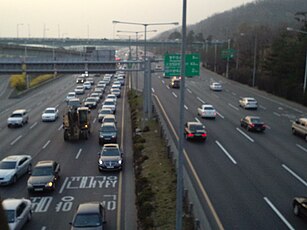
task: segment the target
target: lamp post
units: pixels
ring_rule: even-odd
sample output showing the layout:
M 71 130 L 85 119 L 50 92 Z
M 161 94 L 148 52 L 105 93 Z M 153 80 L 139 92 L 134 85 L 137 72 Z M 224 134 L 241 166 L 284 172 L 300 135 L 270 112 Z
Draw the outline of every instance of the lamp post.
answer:
M 23 24 L 22 23 L 18 23 L 17 26 L 17 38 L 19 38 L 19 26 L 23 26 Z
M 147 47 L 146 43 L 147 39 L 147 27 L 149 26 L 168 25 L 176 25 L 180 24 L 178 22 L 162 23 L 143 23 L 131 22 L 119 21 L 113 20 L 112 23 L 115 24 L 122 24 L 137 25 L 144 26 L 144 62 L 145 66 L 144 71 L 144 85 L 143 89 L 144 97 L 144 119 L 146 116 L 151 119 L 151 92 L 150 94 L 151 86 L 151 79 L 149 76 L 149 71 L 150 67 L 148 63 L 147 56 Z
M 303 86 L 303 92 L 304 94 L 306 93 L 306 89 L 307 73 L 307 48 L 306 50 L 305 65 L 304 81 Z M 303 30 L 296 29 L 289 27 L 287 27 L 287 31 L 292 31 L 300 33 L 307 35 L 307 31 L 303 31 Z

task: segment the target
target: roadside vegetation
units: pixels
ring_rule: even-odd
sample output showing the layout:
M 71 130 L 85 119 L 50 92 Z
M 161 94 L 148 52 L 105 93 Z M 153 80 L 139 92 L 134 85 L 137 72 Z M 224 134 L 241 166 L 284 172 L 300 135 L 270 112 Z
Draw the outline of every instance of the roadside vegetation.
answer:
M 142 125 L 141 116 L 142 118 L 142 97 L 139 97 L 134 90 L 129 92 L 128 97 L 130 105 L 133 135 L 134 168 L 135 172 L 135 181 L 136 201 L 138 221 L 138 225 L 139 229 L 158 229 L 171 230 L 175 229 L 176 219 L 176 170 L 171 159 L 168 156 L 166 143 L 161 137 L 158 122 L 154 119 L 147 121 L 145 125 L 143 123 L 143 130 L 139 129 Z M 184 229 L 193 229 L 193 223 L 191 218 L 186 214 Z
M 23 91 L 27 89 L 27 82 L 26 75 L 24 74 L 18 74 L 14 75 L 11 75 L 10 80 L 10 86 L 19 92 Z M 32 88 L 40 84 L 53 78 L 54 78 L 54 74 L 42 74 L 44 75 L 33 76 L 29 77 L 29 88 Z

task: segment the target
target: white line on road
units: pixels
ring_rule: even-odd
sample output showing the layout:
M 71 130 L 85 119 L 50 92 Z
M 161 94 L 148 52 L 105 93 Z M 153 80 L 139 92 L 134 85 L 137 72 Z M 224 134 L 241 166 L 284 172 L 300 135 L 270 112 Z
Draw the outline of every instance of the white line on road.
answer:
M 284 164 L 282 164 L 282 167 L 286 170 L 293 176 L 307 187 L 307 182 L 300 177 L 293 171 Z
M 162 80 L 162 83 L 165 84 L 165 82 L 166 81 Z
M 233 164 L 237 164 L 237 163 L 234 159 L 228 152 L 219 142 L 220 141 L 215 140 L 217 141 L 215 141 L 216 143 L 226 155 L 233 163 Z
M 44 149 L 48 146 L 51 141 L 49 139 L 44 146 L 41 148 Z
M 237 94 L 234 92 L 232 92 L 232 95 L 236 96 Z
M 82 151 L 82 149 L 79 149 L 79 150 L 76 156 L 76 159 L 78 159 Z
M 31 127 L 30 125 L 30 129 L 34 128 L 38 123 L 39 122 L 35 122 Z
M 204 104 L 205 104 L 205 101 L 198 97 L 197 96 L 197 100 L 198 100 Z
M 155 92 L 154 88 L 153 87 L 152 89 L 151 89 L 154 94 Z
M 266 128 L 270 130 L 271 130 L 271 127 L 267 125 L 265 125 Z
M 6 109 L 6 110 L 1 112 L 0 115 L 1 115 L 9 110 L 10 109 Z
M 58 104 L 54 107 L 57 108 L 59 107 L 59 104 Z
M 58 128 L 58 132 L 59 131 L 63 128 L 63 124 Z
M 175 98 L 177 98 L 177 96 L 173 91 L 172 93 Z
M 238 128 L 235 129 L 238 131 L 249 140 L 252 142 L 253 142 L 255 141 L 240 129 Z
M 171 88 L 167 85 L 165 86 L 169 89 Z
M 239 108 L 235 106 L 230 103 L 228 103 L 229 106 L 234 109 L 238 111 L 239 111 Z
M 291 225 L 285 218 L 278 210 L 271 202 L 267 197 L 264 197 L 264 199 L 267 203 L 278 216 L 287 226 L 289 229 L 294 230 L 294 229 Z
M 10 143 L 10 145 L 14 145 L 21 137 L 22 139 L 22 135 L 19 136 L 14 140 Z
M 42 230 L 46 230 L 47 228 L 48 227 L 44 226 L 40 229 Z
M 188 91 L 191 95 L 192 93 L 192 91 L 191 90 L 187 88 L 187 93 Z
M 273 112 L 273 114 L 279 117 L 281 116 L 279 113 L 275 112 Z
M 296 144 L 297 147 L 306 152 L 307 152 L 307 149 L 302 146 L 298 144 Z
M 65 188 L 68 181 L 68 177 L 66 177 L 64 183 L 63 183 L 59 192 L 59 194 L 61 194 Z
M 212 94 L 214 97 L 219 98 L 221 98 L 216 94 Z
M 94 118 L 93 123 L 97 122 L 96 121 L 96 118 Z
M 188 108 L 185 104 L 184 107 L 187 111 L 188 109 Z
M 218 116 L 222 118 L 223 120 L 224 118 L 225 117 L 218 112 L 216 112 Z
M 200 123 L 201 123 L 199 119 L 196 117 L 195 116 L 195 120 Z
M 260 108 L 264 110 L 266 110 L 266 107 L 265 107 L 261 105 L 259 105 Z

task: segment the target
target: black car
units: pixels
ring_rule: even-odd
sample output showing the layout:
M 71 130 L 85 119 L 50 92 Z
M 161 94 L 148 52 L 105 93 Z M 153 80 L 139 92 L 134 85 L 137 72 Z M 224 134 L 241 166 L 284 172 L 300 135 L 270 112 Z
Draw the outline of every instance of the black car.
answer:
M 247 129 L 247 131 L 256 131 L 263 132 L 265 129 L 266 128 L 264 122 L 261 121 L 260 117 L 256 116 L 247 116 L 243 118 L 241 118 L 240 122 L 242 127 Z
M 106 171 L 121 170 L 123 165 L 123 158 L 122 160 L 123 153 L 121 152 L 118 144 L 105 144 L 102 148 L 101 152 L 98 153 L 99 157 L 98 162 L 98 167 L 99 171 Z
M 180 88 L 180 78 L 178 77 L 173 77 L 170 82 L 169 85 L 171 88 Z
M 196 140 L 205 141 L 207 137 L 207 133 L 203 124 L 199 122 L 188 122 L 185 124 L 184 131 L 185 139 L 188 140 Z
M 307 197 L 295 197 L 292 204 L 293 208 L 293 212 L 296 216 L 300 216 L 306 218 L 307 218 Z
M 48 160 L 44 161 L 39 161 L 36 165 L 32 170 L 31 175 L 28 180 L 27 185 L 28 191 L 29 193 L 33 192 L 42 191 L 54 191 L 56 187 L 56 185 L 59 179 L 60 165 L 55 161 L 51 160 Z
M 104 145 L 102 144 L 109 143 L 116 143 L 117 141 L 117 128 L 115 123 L 107 122 L 106 123 L 102 123 L 102 124 L 99 131 L 99 144 Z

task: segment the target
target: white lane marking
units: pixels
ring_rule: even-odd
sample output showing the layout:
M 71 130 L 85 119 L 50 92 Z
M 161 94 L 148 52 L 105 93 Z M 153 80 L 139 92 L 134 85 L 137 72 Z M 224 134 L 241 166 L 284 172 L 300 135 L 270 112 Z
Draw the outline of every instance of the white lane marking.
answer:
M 177 96 L 173 91 L 172 93 L 175 98 L 177 98 Z
M 63 128 L 63 124 L 58 128 L 58 132 L 59 131 Z
M 294 230 L 294 229 L 291 225 L 285 218 L 278 210 L 271 202 L 267 197 L 264 197 L 264 199 L 266 202 L 278 216 L 287 226 L 289 229 Z
M 49 139 L 44 146 L 41 148 L 44 149 L 48 146 L 51 141 Z
M 63 183 L 59 192 L 59 194 L 61 194 L 65 188 L 69 178 L 67 177 L 66 176 L 64 183 Z
M 59 107 L 59 104 L 58 104 L 54 107 L 57 108 Z
M 306 152 L 307 152 L 307 149 L 302 146 L 298 144 L 296 144 L 297 147 Z
M 198 100 L 204 104 L 205 104 L 205 101 L 198 97 L 197 96 L 197 100 Z
M 225 117 L 218 112 L 216 112 L 218 116 L 222 118 L 223 120 L 224 118 Z
M 169 89 L 171 88 L 167 85 L 165 86 Z
M 162 80 L 162 83 L 165 84 L 165 82 L 166 81 Z
M 153 87 L 152 89 L 151 89 L 154 94 L 155 92 L 154 88 Z
M 226 155 L 233 163 L 233 164 L 237 164 L 237 163 L 234 159 L 228 152 L 219 142 L 219 141 L 216 140 L 215 142 L 218 146 Z
M 237 94 L 234 92 L 232 92 L 232 95 L 236 96 Z
M 188 108 L 185 104 L 184 107 L 187 111 L 188 109 Z
M 266 128 L 270 130 L 271 130 L 271 127 L 267 125 L 265 125 Z
M 35 122 L 31 127 L 30 125 L 30 129 L 34 128 L 38 123 L 39 122 Z
M 279 113 L 275 112 L 273 112 L 273 114 L 279 117 L 281 116 Z
M 9 109 L 5 109 L 7 110 L 1 112 L 0 115 L 1 115 L 6 112 L 10 110 Z
M 96 118 L 94 118 L 93 123 L 97 122 L 96 121 Z
M 22 135 L 19 136 L 14 140 L 10 143 L 10 145 L 14 145 L 18 140 L 22 138 Z
M 195 120 L 200 123 L 201 123 L 199 119 L 196 117 L 195 116 Z
M 241 130 L 238 128 L 235 129 L 238 131 L 249 140 L 252 142 L 254 142 L 254 140 Z
M 212 94 L 214 97 L 219 98 L 221 98 L 216 94 Z
M 265 107 L 261 105 L 259 105 L 260 108 L 264 110 L 266 110 L 266 107 Z
M 192 93 L 192 91 L 191 90 L 187 88 L 187 90 L 191 95 Z
M 235 106 L 230 103 L 228 103 L 229 106 L 234 109 L 238 111 L 239 111 L 239 108 Z
M 293 176 L 303 184 L 307 187 L 307 182 L 299 176 L 293 171 L 284 164 L 282 164 L 282 167 L 286 170 Z
M 77 154 L 75 159 L 78 159 L 82 151 L 82 149 L 80 148 Z
M 47 228 L 48 227 L 44 226 L 40 229 L 42 230 L 46 230 Z

